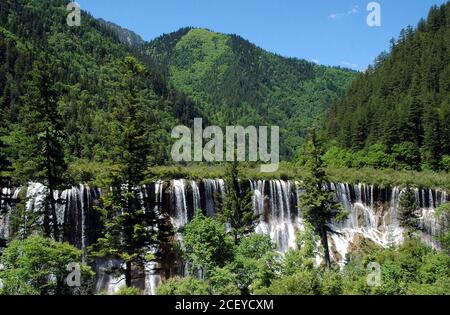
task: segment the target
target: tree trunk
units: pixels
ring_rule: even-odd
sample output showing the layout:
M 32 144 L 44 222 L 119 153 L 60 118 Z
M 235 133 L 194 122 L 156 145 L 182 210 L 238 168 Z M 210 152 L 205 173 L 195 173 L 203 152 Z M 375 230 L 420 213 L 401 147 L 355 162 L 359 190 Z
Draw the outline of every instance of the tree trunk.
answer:
M 132 263 L 129 261 L 127 261 L 126 263 L 125 274 L 125 278 L 127 288 L 132 286 L 132 280 L 131 271 Z
M 331 261 L 329 251 L 328 238 L 326 228 L 324 225 L 322 228 L 321 226 L 321 233 L 320 231 L 321 237 L 321 241 L 324 248 L 324 255 L 325 263 L 327 268 L 331 268 Z

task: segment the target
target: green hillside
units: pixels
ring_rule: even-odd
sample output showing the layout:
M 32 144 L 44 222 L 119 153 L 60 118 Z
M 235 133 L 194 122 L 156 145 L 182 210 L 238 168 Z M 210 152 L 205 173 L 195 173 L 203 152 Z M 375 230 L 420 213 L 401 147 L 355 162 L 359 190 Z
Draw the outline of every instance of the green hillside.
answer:
M 329 117 L 327 136 L 336 140 L 338 146 L 347 150 L 332 149 L 333 162 L 345 166 L 363 166 L 388 167 L 416 169 L 450 170 L 450 1 L 440 7 L 432 7 L 427 20 L 422 20 L 415 29 L 410 27 L 403 30 L 399 38 L 391 42 L 391 51 L 380 56 L 373 67 L 369 68 L 366 73 L 362 74 L 350 85 L 342 99 L 335 103 Z M 363 159 L 368 155 L 372 155 L 372 159 Z M 354 151 L 359 152 L 355 158 Z
M 315 119 L 326 112 L 334 99 L 340 96 L 347 85 L 356 74 L 350 70 L 320 66 L 303 60 L 282 57 L 268 52 L 235 35 L 226 35 L 203 29 L 185 28 L 171 34 L 161 36 L 148 44 L 147 51 L 166 72 L 170 83 L 176 88 L 190 96 L 198 104 L 201 114 L 211 123 L 222 125 L 277 125 L 282 128 L 281 147 L 283 157 L 290 157 L 301 143 L 307 129 Z
M 15 165 L 16 172 L 21 173 L 25 168 L 27 154 L 25 129 L 26 113 L 24 108 L 31 94 L 29 87 L 32 77 L 32 69 L 40 60 L 49 65 L 57 96 L 58 112 L 62 118 L 65 159 L 70 163 L 82 160 L 93 162 L 107 162 L 114 159 L 115 139 L 112 135 L 118 123 L 114 115 L 115 109 L 125 100 L 126 90 L 121 86 L 123 75 L 123 62 L 126 56 L 135 56 L 146 69 L 136 80 L 135 84 L 138 90 L 139 106 L 143 113 L 146 124 L 152 127 L 153 131 L 145 143 L 153 150 L 150 156 L 152 162 L 160 164 L 167 162 L 171 144 L 170 132 L 173 127 L 180 123 L 177 114 L 184 111 L 187 106 L 193 106 L 183 94 L 168 88 L 156 65 L 136 48 L 123 44 L 116 30 L 82 12 L 81 27 L 69 27 L 66 22 L 67 13 L 66 9 L 67 1 L 61 0 L 5 0 L 0 2 L 0 110 L 1 116 L 0 129 L 2 138 L 10 147 L 3 149 Z M 33 180 L 26 174 L 15 174 L 23 181 Z

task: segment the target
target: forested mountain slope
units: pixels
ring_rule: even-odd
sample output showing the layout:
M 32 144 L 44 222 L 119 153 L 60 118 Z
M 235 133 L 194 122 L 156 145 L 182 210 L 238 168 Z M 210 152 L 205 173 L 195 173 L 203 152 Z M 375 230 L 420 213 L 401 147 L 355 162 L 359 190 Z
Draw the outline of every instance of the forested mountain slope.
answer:
M 281 150 L 284 157 L 290 157 L 302 142 L 307 129 L 317 116 L 324 114 L 329 108 L 334 98 L 340 96 L 351 79 L 355 77 L 355 72 L 345 69 L 325 67 L 303 60 L 283 57 L 267 52 L 238 36 L 216 33 L 205 29 L 185 28 L 173 33 L 161 36 L 147 45 L 147 51 L 161 67 L 166 69 L 166 73 L 171 84 L 191 97 L 199 106 L 201 113 L 213 123 L 221 125 L 278 125 L 281 129 Z
M 115 127 L 114 110 L 124 98 L 124 92 L 121 88 L 121 64 L 127 54 L 136 57 L 146 68 L 138 81 L 140 105 L 147 121 L 154 131 L 147 143 L 154 150 L 151 158 L 154 163 L 167 163 L 170 150 L 170 130 L 180 123 L 191 125 L 194 117 L 203 117 L 208 124 L 277 125 L 281 127 L 282 156 L 289 157 L 297 149 L 308 127 L 316 116 L 324 114 L 334 98 L 340 95 L 346 85 L 356 75 L 352 71 L 320 66 L 301 60 L 285 58 L 266 52 L 238 36 L 220 34 L 200 29 L 183 29 L 173 34 L 163 36 L 144 46 L 137 35 L 107 22 L 95 19 L 82 11 L 81 27 L 68 27 L 67 22 L 66 0 L 5 0 L 0 3 L 0 80 L 1 130 L 3 141 L 9 144 L 8 155 L 15 165 L 26 148 L 22 147 L 23 107 L 31 72 L 36 61 L 43 60 L 50 65 L 58 97 L 58 110 L 63 118 L 65 157 L 70 162 L 81 160 L 103 162 L 111 160 L 114 144 L 111 134 Z M 15 170 L 22 169 L 23 165 L 16 165 Z
M 26 114 L 23 109 L 29 93 L 28 86 L 31 80 L 31 71 L 35 63 L 40 60 L 50 66 L 58 101 L 58 112 L 63 117 L 64 148 L 66 159 L 70 162 L 80 159 L 101 162 L 109 161 L 114 153 L 114 140 L 111 135 L 117 123 L 113 114 L 117 105 L 124 101 L 126 90 L 121 86 L 123 77 L 121 66 L 125 57 L 131 54 L 146 67 L 135 83 L 139 91 L 139 103 L 147 124 L 153 127 L 152 136 L 145 141 L 152 149 L 151 159 L 155 163 L 163 163 L 168 160 L 170 149 L 170 130 L 180 122 L 178 113 L 186 112 L 185 107 L 194 105 L 184 95 L 172 89 L 168 89 L 165 81 L 154 63 L 137 49 L 121 43 L 116 30 L 82 12 L 81 27 L 69 27 L 66 22 L 67 13 L 65 0 L 1 0 L 0 5 L 0 89 L 1 131 L 3 139 L 9 146 L 7 154 L 16 165 L 15 169 L 20 170 L 25 167 L 19 163 L 24 142 L 23 133 Z M 188 112 L 196 112 L 192 108 Z
M 415 29 L 409 27 L 402 31 L 398 40 L 392 40 L 390 53 L 381 55 L 373 66 L 351 83 L 343 98 L 334 104 L 328 123 L 328 136 L 336 140 L 340 147 L 355 150 L 365 150 L 379 155 L 385 155 L 384 161 L 379 160 L 374 166 L 382 167 L 394 165 L 415 169 L 426 168 L 436 169 L 448 168 L 450 163 L 450 93 L 450 1 L 440 7 L 432 7 L 427 20 L 422 20 Z M 346 155 L 335 150 L 334 155 Z M 344 160 L 344 164 L 352 163 Z
M 98 19 L 99 22 L 102 23 L 108 28 L 114 32 L 122 43 L 127 44 L 133 47 L 139 48 L 141 46 L 145 44 L 145 42 L 142 38 L 142 37 L 130 30 L 123 28 L 120 26 L 116 24 L 102 19 Z

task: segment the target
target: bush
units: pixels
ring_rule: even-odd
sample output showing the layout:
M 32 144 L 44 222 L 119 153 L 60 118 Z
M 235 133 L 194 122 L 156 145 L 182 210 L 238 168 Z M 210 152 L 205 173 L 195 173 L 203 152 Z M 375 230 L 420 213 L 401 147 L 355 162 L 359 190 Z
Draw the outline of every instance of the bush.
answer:
M 324 295 L 338 295 L 342 294 L 343 290 L 343 280 L 339 270 L 324 270 L 321 274 L 321 294 Z
M 394 160 L 393 168 L 401 170 L 420 170 L 420 163 L 421 159 L 420 155 L 420 151 L 418 147 L 415 143 L 411 142 L 404 142 L 393 146 L 392 151 L 392 156 Z
M 390 167 L 391 166 L 393 162 L 393 158 L 388 154 L 385 151 L 384 145 L 380 144 L 377 144 L 370 146 L 364 159 L 365 161 L 364 166 L 372 167 L 377 169 L 386 168 Z
M 65 284 L 66 278 L 73 271 L 67 271 L 67 266 L 72 263 L 77 263 L 81 261 L 81 251 L 74 247 L 66 243 L 60 243 L 47 238 L 38 236 L 34 236 L 24 240 L 13 240 L 4 251 L 0 261 L 0 265 L 4 266 L 0 273 L 0 279 L 3 283 L 2 294 L 11 295 L 68 295 L 73 294 L 73 289 Z M 80 263 L 81 270 L 81 284 L 89 283 L 94 274 L 90 267 Z
M 219 222 L 200 213 L 197 213 L 193 220 L 185 226 L 183 233 L 183 238 L 186 258 L 196 268 L 200 269 L 211 270 L 217 267 L 222 267 L 232 260 L 233 252 L 233 241 L 226 232 L 224 225 Z
M 275 244 L 271 240 L 270 236 L 263 234 L 252 234 L 252 235 L 242 238 L 240 243 L 236 249 L 236 255 L 251 259 L 260 259 L 264 257 L 268 253 L 274 251 L 276 248 Z
M 118 292 L 113 295 L 133 296 L 141 295 L 140 289 L 133 287 L 129 287 L 123 286 L 125 287 L 120 288 Z
M 275 295 L 319 295 L 321 292 L 320 286 L 320 281 L 318 276 L 315 270 L 309 271 L 302 271 L 295 274 L 291 276 L 283 277 L 279 279 L 274 280 L 270 286 L 266 289 L 262 289 L 258 291 L 258 294 Z
M 441 167 L 442 171 L 444 171 L 448 173 L 450 172 L 450 155 L 446 155 L 442 157 Z
M 216 268 L 210 272 L 208 280 L 210 287 L 211 293 L 214 295 L 239 295 L 241 292 L 237 285 L 237 275 L 228 267 L 223 268 Z
M 190 277 L 182 278 L 177 277 L 169 280 L 157 289 L 157 294 L 160 295 L 210 295 L 208 284 L 207 282 Z
M 344 149 L 337 147 L 332 147 L 324 154 L 323 159 L 324 163 L 328 166 L 341 168 L 342 167 L 352 167 L 353 165 L 353 154 L 354 153 L 349 150 Z

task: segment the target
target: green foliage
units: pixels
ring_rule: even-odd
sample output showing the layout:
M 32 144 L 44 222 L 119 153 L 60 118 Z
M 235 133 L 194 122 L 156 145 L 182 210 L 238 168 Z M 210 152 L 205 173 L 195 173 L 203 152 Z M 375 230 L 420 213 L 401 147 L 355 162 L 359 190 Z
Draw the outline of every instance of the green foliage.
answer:
M 393 168 L 397 169 L 410 170 L 420 170 L 420 152 L 418 147 L 415 143 L 411 142 L 403 142 L 399 144 L 395 144 L 392 148 L 392 156 L 395 164 Z
M 400 197 L 399 212 L 399 217 L 400 225 L 405 228 L 409 237 L 412 237 L 416 231 L 420 228 L 420 222 L 419 220 L 420 216 L 419 209 L 418 200 L 416 200 L 415 191 L 408 185 L 402 193 Z
M 281 127 L 281 156 L 290 158 L 306 136 L 306 130 L 317 116 L 323 115 L 330 105 L 333 99 L 341 95 L 345 87 L 355 75 L 351 70 L 319 66 L 304 60 L 283 57 L 269 53 L 236 35 L 226 35 L 203 29 L 185 28 L 173 33 L 161 36 L 147 45 L 147 50 L 157 63 L 167 71 L 169 82 L 194 100 L 202 117 L 207 118 L 210 124 L 222 126 L 232 125 L 255 126 L 277 125 Z
M 2 188 L 11 187 L 11 179 L 8 173 L 12 170 L 11 167 L 11 163 L 7 157 L 5 150 L 7 147 L 2 140 L 2 135 L 1 128 L 2 128 L 0 125 L 0 215 L 5 211 L 7 204 L 11 203 L 11 195 L 4 193 Z
M 237 276 L 237 280 L 238 286 L 243 294 L 248 294 L 253 292 L 259 288 L 268 286 L 275 277 L 281 268 L 281 256 L 275 250 L 275 246 L 268 235 L 254 234 L 243 238 L 241 242 L 235 249 L 235 258 L 231 265 L 232 270 Z
M 401 142 L 403 143 L 393 145 L 390 154 L 383 144 L 374 144 L 369 147 L 368 148 L 356 151 L 350 149 L 340 148 L 333 145 L 324 155 L 324 162 L 327 166 L 334 167 L 350 167 L 355 168 L 370 167 L 376 169 L 381 169 L 390 168 L 398 170 L 409 170 L 420 171 L 420 151 L 416 144 L 409 142 Z M 299 159 L 298 162 L 303 163 Z
M 6 0 L 1 3 L 0 26 L 0 102 L 2 122 L 6 122 L 8 136 L 4 139 L 11 145 L 10 160 L 20 166 L 14 174 L 13 179 L 21 185 L 31 179 L 23 173 L 28 170 L 37 173 L 36 169 L 26 158 L 20 159 L 21 155 L 34 153 L 22 149 L 25 140 L 32 146 L 34 142 L 27 138 L 18 138 L 20 127 L 26 125 L 22 113 L 25 107 L 31 107 L 27 99 L 36 103 L 41 101 L 33 96 L 38 96 L 36 89 L 30 89 L 29 73 L 33 70 L 33 66 L 41 60 L 52 68 L 51 78 L 55 82 L 51 89 L 57 97 L 57 103 L 53 107 L 60 118 L 62 128 L 57 130 L 65 135 L 62 146 L 67 162 L 74 162 L 79 159 L 97 162 L 111 162 L 110 158 L 114 155 L 117 125 L 117 106 L 127 98 L 127 89 L 123 89 L 123 80 L 121 63 L 126 56 L 133 55 L 143 64 L 144 70 L 135 78 L 136 96 L 142 109 L 143 126 L 153 126 L 157 131 L 142 140 L 152 152 L 148 154 L 152 163 L 161 163 L 167 160 L 169 149 L 171 128 L 179 123 L 173 108 L 180 106 L 182 101 L 175 97 L 176 91 L 169 89 L 159 70 L 150 59 L 137 50 L 122 43 L 116 32 L 103 22 L 96 20 L 82 11 L 82 26 L 75 28 L 66 27 L 66 1 L 60 0 L 27 1 Z M 46 116 L 42 116 L 41 126 L 47 121 Z
M 314 227 L 310 223 L 306 222 L 305 225 L 305 230 L 298 233 L 297 238 L 297 249 L 290 249 L 284 256 L 283 260 L 282 275 L 290 275 L 294 274 L 299 271 L 310 270 L 314 268 L 315 260 L 317 254 L 316 249 L 316 242 L 317 244 L 316 236 L 314 232 Z
M 227 266 L 223 268 L 215 267 L 209 274 L 208 281 L 212 295 L 240 295 L 241 291 L 238 286 L 238 275 L 231 270 L 230 266 Z
M 310 270 L 308 271 L 300 271 L 293 275 L 288 276 L 278 279 L 274 280 L 270 287 L 259 291 L 258 294 L 273 295 L 320 295 L 320 280 L 318 275 L 315 270 Z
M 321 294 L 324 295 L 341 295 L 343 292 L 343 278 L 341 274 L 338 270 L 324 270 L 320 276 L 321 276 Z
M 305 231 L 299 233 L 297 241 L 298 245 L 296 249 L 291 249 L 284 255 L 274 252 L 269 236 L 255 234 L 243 238 L 238 246 L 234 246 L 234 256 L 220 267 L 217 262 L 205 275 L 204 281 L 190 277 L 169 279 L 159 290 L 159 294 L 168 295 L 236 295 L 240 294 L 277 295 L 406 295 L 449 294 L 450 273 L 448 268 L 450 259 L 446 252 L 438 252 L 414 238 L 408 238 L 404 244 L 398 247 L 381 248 L 369 240 L 363 238 L 358 241 L 358 250 L 349 253 L 344 267 L 324 268 L 315 264 L 316 252 L 316 237 L 312 226 L 307 225 Z M 381 281 L 379 286 L 369 286 L 367 279 L 371 271 L 366 267 L 373 262 L 377 262 L 381 267 Z M 196 238 L 195 243 L 202 243 L 201 238 Z M 198 216 L 197 220 L 207 220 Z M 209 219 L 211 224 L 215 220 Z
M 21 108 L 20 115 L 19 136 L 16 144 L 19 149 L 19 155 L 15 167 L 20 177 L 25 181 L 39 182 L 47 186 L 48 192 L 44 217 L 44 227 L 46 235 L 52 234 L 55 240 L 60 239 L 56 214 L 56 201 L 54 195 L 54 191 L 68 186 L 70 181 L 67 177 L 67 166 L 63 146 L 66 137 L 64 132 L 63 121 L 58 109 L 59 96 L 56 90 L 55 75 L 55 66 L 39 59 L 34 65 L 30 75 L 30 80 L 25 83 L 27 91 L 23 99 L 25 105 Z
M 441 169 L 446 172 L 449 173 L 450 171 L 450 155 L 447 155 L 443 156 L 442 160 Z
M 438 173 L 430 170 L 425 170 L 420 172 L 412 171 L 403 171 L 391 169 L 377 169 L 366 167 L 360 169 L 339 167 L 327 167 L 325 171 L 330 182 L 355 184 L 360 183 L 382 187 L 391 186 L 400 186 L 404 187 L 408 184 L 418 187 L 424 187 L 443 190 L 450 191 L 450 174 L 442 172 Z M 221 165 L 214 166 L 200 165 L 187 165 L 182 167 L 176 166 L 169 166 L 153 167 L 145 183 L 153 183 L 157 180 L 167 180 L 183 178 L 194 180 L 201 180 L 205 178 L 224 178 L 226 171 L 226 167 Z M 273 180 L 277 179 L 288 180 L 298 180 L 302 181 L 307 179 L 307 170 L 305 166 L 294 163 L 281 162 L 277 172 L 268 174 L 260 172 L 260 168 L 253 165 L 247 165 L 241 168 L 241 179 L 244 180 L 250 179 L 255 180 Z
M 242 238 L 240 243 L 236 248 L 235 252 L 237 256 L 240 256 L 251 259 L 260 259 L 267 255 L 267 253 L 274 251 L 275 247 L 271 239 L 268 235 L 262 234 L 252 234 L 248 236 L 243 238 Z
M 398 248 L 394 248 L 378 250 L 367 254 L 360 258 L 352 261 L 345 267 L 343 275 L 344 279 L 344 294 L 367 294 L 390 295 L 421 294 L 433 294 L 439 292 L 439 294 L 450 294 L 448 290 L 449 279 L 450 274 L 448 270 L 449 258 L 445 253 L 437 253 L 427 246 L 415 239 L 410 239 Z M 376 262 L 380 264 L 381 268 L 381 286 L 368 287 L 366 280 L 368 272 L 365 269 L 367 262 Z
M 391 166 L 401 169 L 419 170 L 420 169 L 445 170 L 445 161 L 441 157 L 450 155 L 450 128 L 450 106 L 448 97 L 450 89 L 449 80 L 450 48 L 449 8 L 450 2 L 437 6 L 432 6 L 427 20 L 422 20 L 416 29 L 409 27 L 402 31 L 398 40 L 394 40 L 389 54 L 382 54 L 366 72 L 360 74 L 350 85 L 342 98 L 334 103 L 328 118 L 327 129 L 329 138 L 336 139 L 341 147 L 355 151 L 365 150 L 372 145 L 381 143 L 386 149 L 386 153 L 394 158 L 395 165 Z M 372 166 L 367 163 L 362 166 Z M 345 159 L 340 164 L 349 160 Z
M 175 278 L 170 279 L 162 285 L 157 289 L 157 294 L 160 295 L 210 295 L 208 284 L 204 281 L 193 278 L 192 277 L 180 278 L 175 277 Z
M 224 223 L 228 223 L 230 225 L 235 244 L 237 245 L 242 237 L 254 231 L 257 223 L 258 217 L 253 211 L 252 196 L 252 192 L 250 191 L 244 192 L 241 186 L 238 161 L 235 161 L 228 166 L 225 176 L 226 187 L 228 187 L 225 198 L 221 207 L 219 207 L 218 216 Z
M 136 296 L 141 295 L 141 293 L 139 289 L 134 287 L 127 287 L 125 286 L 119 289 L 119 291 L 114 295 L 131 296 Z
M 441 236 L 439 238 L 443 251 L 450 255 L 450 232 L 448 224 L 448 222 L 450 215 L 450 202 L 448 202 L 441 205 L 441 206 L 436 209 L 436 218 L 440 224 L 440 228 L 442 232 Z
M 307 156 L 306 164 L 309 172 L 308 177 L 303 183 L 303 188 L 305 192 L 301 197 L 301 206 L 303 210 L 303 215 L 306 221 L 310 223 L 314 228 L 315 232 L 320 236 L 324 252 L 325 265 L 331 266 L 331 261 L 329 253 L 328 240 L 328 232 L 333 232 L 330 227 L 333 220 L 340 221 L 344 220 L 347 215 L 342 206 L 336 202 L 333 193 L 329 192 L 324 189 L 329 182 L 327 178 L 322 159 L 323 154 L 322 145 L 316 134 L 315 130 L 311 128 L 305 152 Z
M 0 263 L 3 267 L 0 271 L 0 279 L 3 283 L 3 287 L 0 291 L 1 294 L 12 295 L 50 295 L 73 294 L 73 289 L 66 285 L 65 280 L 71 271 L 66 270 L 69 263 L 77 263 L 81 261 L 81 251 L 66 243 L 59 243 L 43 237 L 34 236 L 24 240 L 15 240 L 9 243 L 0 259 Z M 85 286 L 94 275 L 90 267 L 80 263 L 82 285 Z
M 123 80 L 120 85 L 126 91 L 124 100 L 115 106 L 114 115 L 117 121 L 114 148 L 115 155 L 113 161 L 117 167 L 111 175 L 111 190 L 103 196 L 103 203 L 99 208 L 102 213 L 103 221 L 105 226 L 102 237 L 92 247 L 94 256 L 110 256 L 118 258 L 125 262 L 124 272 L 127 286 L 131 288 L 131 270 L 134 265 L 143 266 L 148 259 L 151 248 L 157 241 L 157 232 L 152 227 L 156 226 L 158 220 L 155 213 L 146 213 L 143 203 L 138 197 L 139 193 L 138 187 L 144 181 L 146 169 L 149 164 L 148 159 L 149 149 L 146 142 L 150 132 L 143 118 L 143 112 L 138 97 L 138 91 L 136 87 L 136 82 L 140 74 L 144 71 L 144 67 L 135 58 L 127 56 L 121 64 Z
M 183 243 L 187 260 L 191 263 L 194 268 L 203 269 L 207 271 L 212 270 L 216 267 L 223 267 L 229 262 L 230 262 L 233 256 L 233 243 L 231 238 L 227 235 L 224 225 L 211 218 L 209 218 L 200 213 L 197 213 L 193 220 L 184 227 L 183 236 Z

